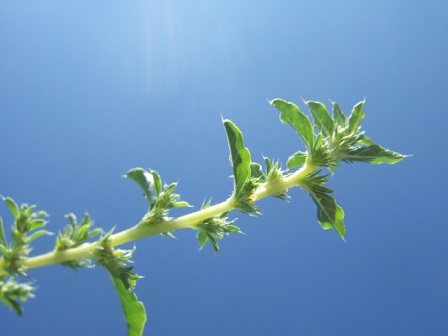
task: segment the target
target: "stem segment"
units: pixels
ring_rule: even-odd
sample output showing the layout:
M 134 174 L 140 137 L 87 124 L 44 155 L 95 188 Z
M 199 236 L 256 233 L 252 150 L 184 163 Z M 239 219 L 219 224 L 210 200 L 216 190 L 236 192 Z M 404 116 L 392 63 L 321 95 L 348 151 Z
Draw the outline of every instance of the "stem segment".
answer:
M 189 228 L 194 229 L 196 225 L 204 220 L 235 209 L 235 199 L 233 196 L 225 201 L 217 204 L 197 211 L 171 220 L 167 222 L 163 222 L 146 225 L 140 223 L 126 230 L 111 235 L 109 242 L 111 246 L 117 246 L 146 237 L 185 228 Z M 81 258 L 87 258 L 91 257 L 97 245 L 97 242 L 83 244 L 75 248 L 61 251 L 55 250 L 38 256 L 27 258 L 21 262 L 28 269 L 35 268 Z M 292 187 L 300 185 L 300 181 L 314 171 L 317 167 L 307 162 L 303 167 L 294 173 L 286 177 L 262 184 L 258 187 L 254 193 L 254 200 L 257 201 L 267 197 L 279 194 Z M 4 260 L 0 258 L 0 276 L 8 273 L 3 268 Z

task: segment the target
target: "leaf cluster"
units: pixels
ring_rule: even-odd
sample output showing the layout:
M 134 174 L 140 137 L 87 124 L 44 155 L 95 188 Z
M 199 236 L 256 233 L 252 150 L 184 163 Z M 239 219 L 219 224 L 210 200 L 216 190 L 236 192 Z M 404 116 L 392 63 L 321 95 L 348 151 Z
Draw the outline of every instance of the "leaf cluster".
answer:
M 273 185 L 277 181 L 282 180 L 284 176 L 284 172 L 279 166 L 279 162 L 273 162 L 268 158 L 264 156 L 265 171 L 263 171 L 262 167 L 259 163 L 253 162 L 251 164 L 251 172 L 252 178 L 256 180 L 257 184 L 265 183 Z M 287 193 L 287 189 L 271 196 L 279 198 L 283 200 L 287 200 L 291 197 Z
M 162 186 L 162 181 L 160 176 L 156 171 L 152 170 L 148 171 L 142 168 L 134 168 L 127 172 L 126 177 L 137 183 L 143 191 L 143 193 L 149 204 L 149 208 L 147 213 L 142 221 L 142 224 L 147 224 L 163 222 L 169 220 L 168 213 L 169 209 L 173 208 L 188 207 L 190 203 L 183 201 L 179 201 L 180 195 L 174 193 L 177 183 L 166 184 Z
M 15 276 L 0 276 L 0 301 L 7 305 L 10 308 L 16 311 L 19 316 L 23 316 L 23 309 L 19 302 L 20 301 L 24 302 L 28 299 L 34 297 L 33 293 L 35 289 L 30 283 L 19 283 Z
M 240 228 L 234 224 L 235 220 L 229 221 L 227 216 L 228 212 L 223 213 L 223 214 L 209 218 L 197 224 L 196 223 L 197 233 L 197 239 L 200 245 L 201 249 L 204 247 L 207 242 L 211 243 L 215 251 L 218 252 L 219 250 L 219 245 L 216 239 L 222 239 L 226 235 L 233 232 L 241 233 Z M 209 207 L 211 202 L 206 203 L 200 208 L 203 209 Z
M 113 277 L 119 278 L 124 284 L 126 288 L 135 287 L 137 280 L 141 277 L 131 272 L 134 268 L 131 259 L 135 251 L 135 247 L 131 250 L 113 248 L 110 244 L 110 237 L 112 234 L 112 230 L 98 240 L 93 256 L 99 264 L 105 267 Z
M 387 163 L 392 164 L 401 161 L 405 156 L 385 148 L 377 144 L 365 135 L 360 125 L 365 115 L 364 111 L 365 101 L 361 101 L 354 106 L 350 115 L 346 117 L 337 103 L 333 102 L 333 115 L 329 113 L 325 105 L 319 102 L 311 101 L 306 101 L 314 120 L 314 124 L 295 104 L 279 99 L 275 99 L 270 103 L 281 111 L 280 119 L 283 123 L 291 124 L 307 147 L 308 152 L 298 151 L 289 158 L 287 165 L 289 169 L 304 165 L 309 153 L 311 163 L 317 166 L 328 167 L 333 173 L 341 161 L 348 162 L 365 162 L 373 164 Z
M 3 268 L 10 274 L 14 275 L 18 274 L 25 275 L 25 270 L 20 261 L 24 260 L 31 251 L 29 244 L 34 240 L 44 235 L 52 234 L 51 232 L 42 229 L 48 222 L 44 219 L 49 215 L 44 211 L 34 211 L 36 207 L 35 205 L 22 204 L 20 208 L 12 198 L 7 197 L 3 199 L 13 216 L 14 222 L 11 229 L 12 235 L 12 243 L 8 244 L 5 237 L 2 219 L 0 217 L 0 251 L 3 257 Z
M 12 242 L 8 243 L 6 237 L 2 219 L 0 216 L 0 249 L 2 269 L 8 274 L 0 276 L 0 300 L 15 311 L 20 316 L 24 313 L 19 301 L 25 302 L 29 298 L 34 297 L 33 293 L 35 289 L 29 282 L 23 283 L 19 281 L 19 276 L 26 276 L 26 270 L 22 263 L 31 251 L 30 243 L 40 237 L 51 233 L 42 229 L 47 223 L 45 219 L 47 213 L 43 211 L 35 211 L 36 205 L 23 204 L 20 206 L 11 198 L 7 197 L 3 199 L 12 214 L 14 221 L 11 228 L 12 236 Z
M 333 102 L 333 115 L 329 113 L 325 105 L 319 102 L 311 101 L 306 102 L 312 114 L 314 122 L 293 103 L 280 99 L 275 99 L 269 102 L 280 111 L 280 120 L 284 123 L 291 125 L 299 135 L 306 147 L 307 151 L 299 151 L 290 156 L 287 162 L 288 170 L 307 165 L 315 167 L 326 167 L 333 173 L 341 162 L 366 162 L 372 164 L 388 163 L 392 164 L 401 161 L 405 156 L 382 147 L 375 143 L 362 132 L 360 124 L 365 115 L 363 110 L 365 102 L 360 102 L 353 107 L 351 114 L 347 117 L 343 114 L 338 104 Z M 319 177 L 318 172 L 314 172 L 298 184 L 306 189 L 317 206 L 317 218 L 323 229 L 334 228 L 343 239 L 345 234 L 344 217 L 344 212 L 331 195 L 333 191 L 324 185 L 327 181 L 326 175 Z
M 56 245 L 55 247 L 56 251 L 62 251 L 79 246 L 84 243 L 89 239 L 103 233 L 103 230 L 99 228 L 93 230 L 92 228 L 94 224 L 89 214 L 86 214 L 80 223 L 78 223 L 76 215 L 72 213 L 65 215 L 69 222 L 69 224 L 65 227 L 64 232 L 59 232 L 56 241 Z M 73 269 L 90 267 L 91 263 L 89 258 L 81 258 L 62 262 L 61 265 L 72 267 Z

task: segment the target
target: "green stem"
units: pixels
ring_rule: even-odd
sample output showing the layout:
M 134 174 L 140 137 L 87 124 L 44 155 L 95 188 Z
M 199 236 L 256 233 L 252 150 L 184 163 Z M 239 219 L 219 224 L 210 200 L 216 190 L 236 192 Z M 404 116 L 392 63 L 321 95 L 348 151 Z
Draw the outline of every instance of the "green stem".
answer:
M 140 223 L 131 228 L 112 235 L 109 241 L 112 246 L 117 246 L 146 237 L 185 228 L 189 228 L 194 229 L 196 225 L 204 220 L 235 209 L 235 200 L 233 196 L 223 202 L 165 222 L 146 225 Z M 97 242 L 83 244 L 75 248 L 61 251 L 56 250 L 37 256 L 26 259 L 21 262 L 27 269 L 35 268 L 44 266 L 82 258 L 91 258 L 96 247 Z M 254 193 L 254 199 L 257 201 L 267 197 L 277 195 L 292 187 L 300 185 L 300 181 L 315 170 L 317 167 L 307 162 L 302 168 L 289 176 L 260 185 Z M 8 273 L 3 268 L 4 260 L 0 258 L 0 276 Z

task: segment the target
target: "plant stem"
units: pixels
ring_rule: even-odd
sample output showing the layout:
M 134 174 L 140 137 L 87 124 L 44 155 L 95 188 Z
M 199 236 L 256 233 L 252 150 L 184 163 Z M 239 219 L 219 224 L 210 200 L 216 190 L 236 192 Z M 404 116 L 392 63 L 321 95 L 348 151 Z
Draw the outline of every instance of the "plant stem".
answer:
M 128 229 L 112 235 L 111 234 L 109 242 L 111 246 L 117 246 L 146 237 L 185 228 L 189 228 L 194 229 L 197 224 L 207 219 L 235 209 L 235 200 L 233 196 L 223 202 L 171 220 L 164 222 L 150 224 L 140 223 Z M 85 243 L 75 248 L 61 251 L 55 250 L 38 256 L 27 258 L 21 262 L 25 268 L 30 269 L 82 258 L 91 258 L 98 242 L 91 243 Z M 318 168 L 307 161 L 304 166 L 291 175 L 262 184 L 255 191 L 253 197 L 255 201 L 260 200 L 269 196 L 275 196 L 295 186 L 299 186 L 301 181 L 308 175 Z M 0 258 L 0 276 L 8 273 L 3 268 L 4 260 Z

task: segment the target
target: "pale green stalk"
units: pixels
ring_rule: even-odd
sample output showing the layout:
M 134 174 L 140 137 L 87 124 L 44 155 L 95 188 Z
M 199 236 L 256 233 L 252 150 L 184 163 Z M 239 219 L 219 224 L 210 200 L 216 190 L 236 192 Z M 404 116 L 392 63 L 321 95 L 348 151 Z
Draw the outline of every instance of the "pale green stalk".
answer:
M 201 222 L 207 219 L 235 209 L 235 199 L 232 195 L 230 198 L 223 202 L 171 220 L 167 222 L 158 223 L 147 225 L 139 223 L 133 227 L 110 236 L 109 242 L 111 246 L 116 246 L 131 242 L 145 237 L 185 228 L 195 228 L 196 224 Z M 37 256 L 26 259 L 21 262 L 24 267 L 28 269 L 35 268 L 82 258 L 91 258 L 97 244 L 97 242 L 83 244 L 75 248 L 60 251 L 56 250 Z M 307 163 L 300 169 L 291 175 L 261 184 L 256 190 L 253 195 L 254 202 L 270 196 L 274 196 L 280 194 L 286 190 L 299 185 L 301 180 L 318 168 L 311 164 Z M 2 267 L 4 262 L 2 258 L 0 261 L 0 276 L 7 273 Z

